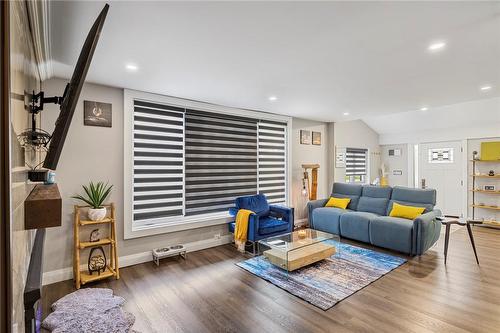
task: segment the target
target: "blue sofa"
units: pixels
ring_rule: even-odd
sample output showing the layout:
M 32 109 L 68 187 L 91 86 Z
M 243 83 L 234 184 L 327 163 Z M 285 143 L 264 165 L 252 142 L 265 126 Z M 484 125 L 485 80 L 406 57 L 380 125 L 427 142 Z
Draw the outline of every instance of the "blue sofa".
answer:
M 334 183 L 331 196 L 352 199 L 346 209 L 324 207 L 328 199 L 312 201 L 308 203 L 309 223 L 311 228 L 340 235 L 341 236 L 411 255 L 421 255 L 427 250 L 439 239 L 441 224 L 435 217 L 441 216 L 441 212 L 434 208 L 436 201 L 436 191 L 432 189 L 417 189 L 397 186 L 393 188 L 354 184 Z M 394 203 L 421 207 L 425 207 L 424 213 L 413 220 L 388 216 Z
M 279 205 L 269 205 L 264 194 L 258 194 L 249 196 L 239 197 L 235 200 L 235 207 L 230 208 L 229 211 L 230 215 L 235 217 L 239 209 L 247 209 L 252 211 L 256 214 L 250 214 L 249 220 L 247 240 L 251 242 L 255 250 L 255 242 L 261 239 L 278 235 L 279 235 L 293 231 L 294 221 L 293 209 Z M 235 221 L 229 223 L 229 231 L 234 234 L 235 225 Z

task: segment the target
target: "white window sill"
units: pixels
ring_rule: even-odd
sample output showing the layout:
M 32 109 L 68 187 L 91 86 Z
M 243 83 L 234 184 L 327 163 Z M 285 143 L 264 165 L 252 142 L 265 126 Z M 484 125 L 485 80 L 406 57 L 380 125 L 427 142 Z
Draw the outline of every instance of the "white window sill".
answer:
M 226 211 L 221 213 L 209 214 L 199 216 L 179 217 L 174 220 L 160 221 L 158 223 L 141 225 L 132 227 L 132 230 L 125 230 L 124 239 L 131 239 L 136 238 L 156 235 L 200 228 L 218 225 L 226 224 L 234 220 Z

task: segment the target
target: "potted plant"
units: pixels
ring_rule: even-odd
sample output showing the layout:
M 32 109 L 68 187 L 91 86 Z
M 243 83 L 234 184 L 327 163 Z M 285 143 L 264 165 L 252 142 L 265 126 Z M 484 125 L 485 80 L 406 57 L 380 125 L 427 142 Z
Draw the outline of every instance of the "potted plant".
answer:
M 106 215 L 106 207 L 103 207 L 103 204 L 110 194 L 113 185 L 104 184 L 103 182 L 99 182 L 95 184 L 91 181 L 88 186 L 82 185 L 86 195 L 86 197 L 80 195 L 72 196 L 72 198 L 82 201 L 89 205 L 88 216 L 90 220 L 94 221 L 98 221 L 104 219 Z

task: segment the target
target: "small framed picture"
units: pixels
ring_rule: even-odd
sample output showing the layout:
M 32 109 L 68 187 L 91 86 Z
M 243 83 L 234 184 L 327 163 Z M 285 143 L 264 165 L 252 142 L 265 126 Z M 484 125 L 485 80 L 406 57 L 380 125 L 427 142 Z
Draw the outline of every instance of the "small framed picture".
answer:
M 483 188 L 484 191 L 495 191 L 496 189 L 495 185 L 491 185 L 492 184 L 488 185 L 484 185 Z
M 84 101 L 84 125 L 87 126 L 112 127 L 112 104 L 93 101 Z
M 307 130 L 300 130 L 300 144 L 303 144 L 307 145 L 311 144 L 311 131 Z
M 312 134 L 312 144 L 315 145 L 321 145 L 321 132 L 317 132 L 313 131 Z

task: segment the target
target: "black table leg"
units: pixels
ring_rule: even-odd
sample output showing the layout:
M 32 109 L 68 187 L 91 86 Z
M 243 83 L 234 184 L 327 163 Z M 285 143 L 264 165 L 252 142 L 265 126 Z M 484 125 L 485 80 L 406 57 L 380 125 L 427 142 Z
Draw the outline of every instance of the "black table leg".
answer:
M 475 256 L 477 264 L 479 265 L 479 262 L 477 253 L 475 245 L 475 243 L 472 231 L 471 226 L 468 222 L 466 225 L 468 232 L 468 233 Z
M 450 228 L 451 226 L 450 224 L 446 224 L 445 239 L 444 251 L 445 261 L 445 266 L 447 262 L 448 245 L 449 245 Z

